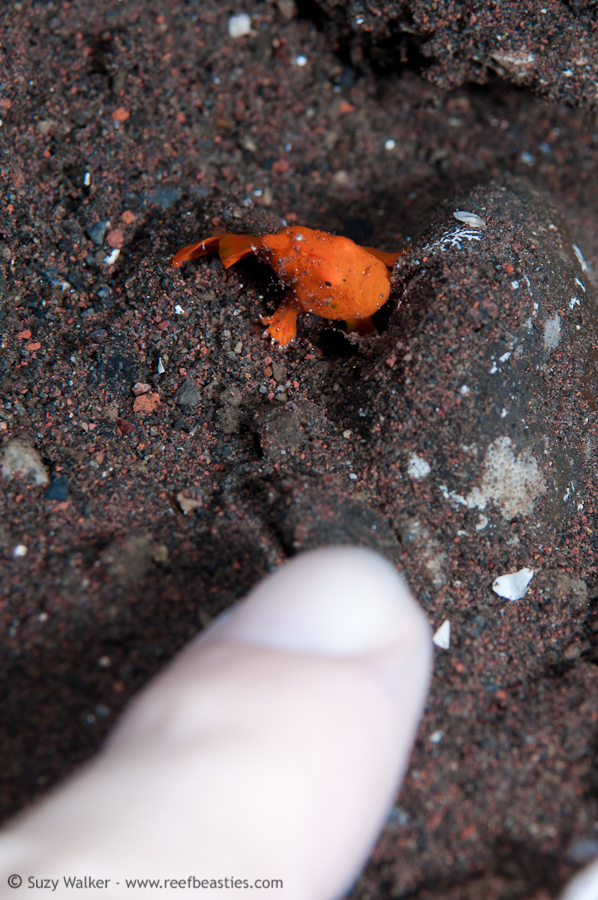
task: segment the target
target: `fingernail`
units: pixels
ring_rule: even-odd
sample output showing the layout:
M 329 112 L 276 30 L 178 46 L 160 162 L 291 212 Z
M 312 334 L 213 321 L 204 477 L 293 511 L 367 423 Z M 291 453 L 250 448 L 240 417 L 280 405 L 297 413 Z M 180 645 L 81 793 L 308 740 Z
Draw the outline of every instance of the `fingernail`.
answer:
M 394 644 L 399 637 L 408 637 L 412 630 L 420 640 L 428 627 L 421 610 L 414 600 L 404 580 L 387 560 L 370 550 L 354 547 L 334 547 L 315 551 L 296 557 L 260 583 L 217 630 L 218 637 L 283 650 L 340 656 L 366 653 Z

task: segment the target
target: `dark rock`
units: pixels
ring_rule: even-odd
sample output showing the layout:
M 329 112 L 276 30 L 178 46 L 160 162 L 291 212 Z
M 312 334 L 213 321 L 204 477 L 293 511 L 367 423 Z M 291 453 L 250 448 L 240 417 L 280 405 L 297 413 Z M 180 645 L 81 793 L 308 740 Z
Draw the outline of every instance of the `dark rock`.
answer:
M 220 402 L 225 405 L 229 405 L 234 407 L 238 407 L 242 404 L 243 396 L 239 388 L 233 385 L 224 390 L 220 395 Z
M 63 476 L 59 476 L 52 479 L 52 481 L 45 494 L 47 499 L 62 501 L 66 500 L 68 495 L 69 482 L 67 477 Z
M 224 434 L 228 434 L 239 433 L 244 416 L 243 411 L 236 407 L 230 406 L 226 406 L 217 410 L 217 418 L 220 429 Z
M 64 277 L 60 273 L 56 267 L 52 265 L 44 266 L 40 264 L 36 264 L 35 269 L 51 286 L 63 289 L 68 286 Z
M 111 305 L 111 299 L 112 293 L 111 289 L 108 285 L 102 284 L 97 288 L 96 292 L 98 297 L 107 305 Z
M 79 273 L 75 270 L 70 270 L 67 275 L 67 279 L 70 285 L 77 291 L 81 292 L 85 291 L 86 287 L 85 281 Z
M 273 362 L 271 365 L 273 377 L 278 384 L 282 384 L 286 381 L 287 371 L 286 366 L 282 363 L 277 362 Z
M 166 210 L 170 209 L 180 200 L 182 193 L 180 189 L 163 186 L 154 189 L 146 194 L 146 201 L 150 204 L 155 204 Z
M 201 401 L 201 396 L 194 379 L 190 377 L 191 378 L 187 378 L 177 393 L 176 398 L 176 403 L 184 410 L 193 409 L 200 405 Z
M 57 245 L 57 250 L 61 253 L 69 254 L 73 252 L 73 246 L 71 241 L 63 237 L 58 240 Z
M 106 233 L 110 225 L 110 221 L 100 221 L 85 229 L 88 237 L 96 246 L 100 246 L 103 244 Z
M 598 379 L 595 293 L 563 223 L 541 195 L 524 185 L 482 187 L 434 217 L 434 224 L 408 256 L 399 258 L 392 282 L 401 302 L 390 323 L 368 384 L 359 384 L 358 394 L 345 400 L 366 409 L 376 404 L 377 424 L 372 423 L 378 467 L 385 471 L 383 493 L 396 509 L 396 528 L 410 530 L 403 511 L 423 489 L 430 500 L 417 517 L 419 533 L 446 545 L 446 537 L 437 533 L 438 511 L 451 512 L 455 528 L 474 541 L 507 529 L 509 521 L 525 519 L 534 530 L 560 527 L 583 508 L 587 482 L 592 476 L 586 424 L 596 405 Z M 457 207 L 482 217 L 484 227 L 474 227 L 452 217 Z M 487 318 L 475 316 L 485 303 L 490 312 Z
M 172 423 L 173 428 L 179 431 L 188 432 L 192 431 L 192 426 L 189 421 L 185 419 L 180 416 L 175 416 Z

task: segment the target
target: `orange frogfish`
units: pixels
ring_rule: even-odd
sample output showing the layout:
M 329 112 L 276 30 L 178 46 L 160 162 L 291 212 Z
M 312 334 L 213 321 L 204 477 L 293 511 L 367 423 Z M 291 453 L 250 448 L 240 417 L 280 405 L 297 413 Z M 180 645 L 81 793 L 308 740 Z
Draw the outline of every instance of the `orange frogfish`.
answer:
M 348 238 L 298 226 L 290 226 L 275 234 L 266 234 L 262 236 L 225 234 L 211 237 L 183 248 L 177 252 L 172 261 L 174 268 L 183 263 L 217 251 L 226 269 L 243 257 L 252 254 L 274 270 L 286 290 L 282 302 L 274 314 L 261 320 L 271 337 L 284 347 L 296 336 L 296 317 L 299 312 L 312 313 L 329 320 L 345 320 L 348 330 L 366 334 L 374 329 L 370 316 L 386 303 L 390 294 L 390 270 L 401 253 L 389 253 L 357 245 Z

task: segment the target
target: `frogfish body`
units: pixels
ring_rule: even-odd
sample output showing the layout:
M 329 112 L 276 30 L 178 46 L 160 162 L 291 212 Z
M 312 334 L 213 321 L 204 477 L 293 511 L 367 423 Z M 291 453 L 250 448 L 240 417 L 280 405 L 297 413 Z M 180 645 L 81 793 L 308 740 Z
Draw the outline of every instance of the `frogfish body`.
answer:
M 301 312 L 312 313 L 329 320 L 345 320 L 348 330 L 366 333 L 374 329 L 370 316 L 385 304 L 390 294 L 390 270 L 401 253 L 388 253 L 357 245 L 348 238 L 298 226 L 290 226 L 275 234 L 266 234 L 262 236 L 225 234 L 208 238 L 178 250 L 171 263 L 176 268 L 183 263 L 217 251 L 226 269 L 243 257 L 252 254 L 274 270 L 286 290 L 281 304 L 273 315 L 261 320 L 271 337 L 284 347 L 296 336 L 296 315 Z

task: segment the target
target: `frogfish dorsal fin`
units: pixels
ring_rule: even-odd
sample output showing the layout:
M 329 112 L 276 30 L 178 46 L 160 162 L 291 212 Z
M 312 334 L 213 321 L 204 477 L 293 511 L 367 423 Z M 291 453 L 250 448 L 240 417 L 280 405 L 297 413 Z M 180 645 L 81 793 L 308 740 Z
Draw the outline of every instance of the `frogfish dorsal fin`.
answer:
M 185 246 L 175 254 L 171 263 L 173 267 L 180 267 L 183 262 L 193 260 L 218 251 L 219 244 L 221 239 L 220 236 L 214 236 L 193 244 Z
M 388 268 L 392 268 L 399 256 L 401 256 L 404 251 L 392 252 L 381 251 L 368 246 L 363 246 L 362 249 L 366 251 L 376 258 L 383 262 Z
M 221 260 L 225 268 L 227 269 L 243 257 L 255 252 L 261 246 L 261 238 L 251 235 L 236 235 L 227 233 L 220 236 L 219 255 Z

